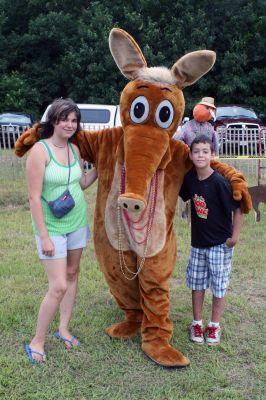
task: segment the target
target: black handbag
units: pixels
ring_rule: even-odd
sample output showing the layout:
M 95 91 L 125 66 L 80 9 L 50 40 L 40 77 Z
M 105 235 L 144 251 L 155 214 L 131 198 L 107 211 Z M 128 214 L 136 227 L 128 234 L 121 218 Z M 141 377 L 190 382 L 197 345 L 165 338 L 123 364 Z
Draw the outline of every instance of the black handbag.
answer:
M 67 185 L 67 189 L 56 199 L 52 201 L 47 201 L 42 195 L 42 198 L 48 205 L 51 211 L 56 218 L 61 218 L 65 216 L 67 214 L 74 208 L 75 204 L 75 202 L 73 198 L 68 189 L 70 178 L 70 169 L 71 171 L 70 165 L 69 148 L 69 144 L 68 147 L 68 164 L 69 172 Z

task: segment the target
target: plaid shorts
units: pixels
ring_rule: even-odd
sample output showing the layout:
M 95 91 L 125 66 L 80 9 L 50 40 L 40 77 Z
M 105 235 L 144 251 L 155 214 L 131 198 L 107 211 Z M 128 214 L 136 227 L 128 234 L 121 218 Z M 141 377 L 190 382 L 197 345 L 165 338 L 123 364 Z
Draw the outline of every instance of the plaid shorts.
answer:
M 207 248 L 198 248 L 192 247 L 186 271 L 186 283 L 189 288 L 193 290 L 204 290 L 210 287 L 214 296 L 220 298 L 224 297 L 229 283 L 231 268 L 231 263 L 233 252 L 233 248 L 229 248 L 225 243 Z

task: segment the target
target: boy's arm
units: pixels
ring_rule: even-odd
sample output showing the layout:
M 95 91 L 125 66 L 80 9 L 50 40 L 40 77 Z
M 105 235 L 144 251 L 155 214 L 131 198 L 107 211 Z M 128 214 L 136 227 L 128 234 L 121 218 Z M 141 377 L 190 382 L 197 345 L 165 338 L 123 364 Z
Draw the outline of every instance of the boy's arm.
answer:
M 243 214 L 240 208 L 238 208 L 234 210 L 233 215 L 233 226 L 232 237 L 227 239 L 225 243 L 229 246 L 227 247 L 234 247 L 238 241 L 239 240 L 240 232 L 243 220 Z
M 186 180 L 184 180 L 180 190 L 179 195 L 182 199 L 184 201 L 186 201 L 190 199 L 190 195 L 187 187 Z

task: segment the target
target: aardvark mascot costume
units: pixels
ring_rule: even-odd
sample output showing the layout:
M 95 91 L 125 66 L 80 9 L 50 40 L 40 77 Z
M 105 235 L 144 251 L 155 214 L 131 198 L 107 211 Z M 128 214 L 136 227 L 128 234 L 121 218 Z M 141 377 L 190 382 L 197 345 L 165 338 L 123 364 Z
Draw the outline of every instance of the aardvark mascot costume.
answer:
M 122 91 L 120 105 L 122 127 L 111 128 L 98 131 L 80 131 L 75 140 L 84 159 L 95 165 L 98 173 L 98 188 L 95 212 L 94 242 L 97 257 L 111 292 L 119 307 L 125 312 L 125 319 L 107 328 L 106 332 L 111 338 L 128 339 L 140 333 L 142 350 L 148 357 L 160 365 L 171 367 L 182 367 L 189 365 L 189 359 L 169 344 L 174 327 L 169 317 L 169 281 L 176 263 L 176 242 L 174 234 L 173 223 L 178 195 L 184 176 L 192 166 L 189 156 L 189 149 L 184 143 L 171 139 L 182 118 L 185 104 L 182 89 L 194 83 L 212 67 L 215 61 L 215 53 L 207 50 L 197 51 L 185 55 L 174 64 L 171 70 L 163 67 L 148 68 L 144 56 L 134 39 L 126 32 L 115 27 L 110 33 L 109 42 L 111 52 L 116 63 L 123 75 L 130 81 Z M 241 200 L 242 211 L 248 212 L 251 206 L 246 182 L 241 174 L 231 167 L 214 161 L 212 167 L 222 174 L 232 183 L 234 199 Z M 35 129 L 31 128 L 19 138 L 16 144 L 16 153 L 20 157 L 39 137 Z

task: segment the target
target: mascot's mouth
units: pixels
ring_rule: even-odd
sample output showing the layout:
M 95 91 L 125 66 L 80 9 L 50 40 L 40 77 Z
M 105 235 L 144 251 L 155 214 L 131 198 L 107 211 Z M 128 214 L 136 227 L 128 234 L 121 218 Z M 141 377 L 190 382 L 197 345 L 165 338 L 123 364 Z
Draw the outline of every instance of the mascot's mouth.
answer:
M 157 170 L 149 183 L 143 198 L 132 193 L 124 193 L 125 183 L 125 169 L 121 163 L 117 161 L 111 190 L 108 196 L 105 212 L 105 224 L 106 232 L 111 243 L 114 248 L 120 251 L 122 257 L 122 251 L 133 250 L 140 258 L 151 257 L 157 254 L 164 246 L 166 237 L 166 220 L 164 212 L 165 207 L 164 200 L 164 171 Z

